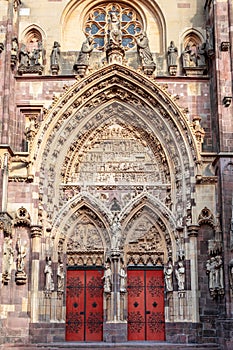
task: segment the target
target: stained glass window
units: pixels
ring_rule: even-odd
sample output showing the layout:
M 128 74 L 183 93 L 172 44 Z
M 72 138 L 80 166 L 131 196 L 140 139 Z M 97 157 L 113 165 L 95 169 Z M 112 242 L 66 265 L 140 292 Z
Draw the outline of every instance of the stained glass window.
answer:
M 86 17 L 84 30 L 87 35 L 92 35 L 94 39 L 95 45 L 95 49 L 102 51 L 104 50 L 108 42 L 108 26 L 110 18 L 110 14 L 115 11 L 121 23 L 122 37 L 122 45 L 126 51 L 135 47 L 136 45 L 135 37 L 136 37 L 143 31 L 143 27 L 142 20 L 139 14 L 132 8 L 126 5 L 118 3 L 109 3 L 93 8 Z

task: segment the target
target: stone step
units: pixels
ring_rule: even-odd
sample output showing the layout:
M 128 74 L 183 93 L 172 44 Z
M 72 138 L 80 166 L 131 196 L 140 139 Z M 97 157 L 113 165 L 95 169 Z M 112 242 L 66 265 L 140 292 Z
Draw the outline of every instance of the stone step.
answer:
M 48 344 L 43 343 L 39 344 L 5 344 L 0 346 L 0 349 L 29 350 L 38 350 L 42 349 L 47 350 L 66 350 L 64 349 L 75 350 L 77 349 L 82 350 L 93 350 L 91 349 L 100 350 L 114 348 L 121 350 L 132 350 L 136 349 L 151 350 L 195 350 L 220 350 L 220 347 L 216 344 L 209 343 L 203 344 L 174 344 L 163 342 L 138 342 L 116 343 L 111 343 L 79 342 L 64 342 L 62 343 L 52 343 Z

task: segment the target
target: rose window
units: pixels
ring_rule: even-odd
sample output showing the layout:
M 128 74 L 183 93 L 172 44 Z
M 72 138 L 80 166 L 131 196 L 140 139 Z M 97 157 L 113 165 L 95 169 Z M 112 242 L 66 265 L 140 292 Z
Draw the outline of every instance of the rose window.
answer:
M 93 36 L 95 44 L 95 49 L 103 51 L 107 44 L 108 40 L 108 29 L 110 18 L 110 14 L 114 12 L 117 16 L 119 20 L 121 25 L 122 37 L 122 44 L 125 50 L 133 49 L 136 45 L 135 37 L 137 37 L 141 33 L 143 29 L 142 20 L 138 13 L 132 8 L 126 5 L 120 4 L 112 3 L 110 4 L 104 4 L 100 6 L 93 8 L 86 18 L 84 30 L 87 36 Z

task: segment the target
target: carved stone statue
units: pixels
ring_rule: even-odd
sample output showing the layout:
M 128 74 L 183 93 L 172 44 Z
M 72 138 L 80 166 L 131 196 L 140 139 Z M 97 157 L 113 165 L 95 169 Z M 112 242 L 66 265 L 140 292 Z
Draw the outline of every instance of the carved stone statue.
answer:
M 202 45 L 198 47 L 197 52 L 197 66 L 200 67 L 206 66 L 206 43 L 203 43 Z
M 164 271 L 165 279 L 166 290 L 169 291 L 167 292 L 173 291 L 173 269 L 172 262 L 169 260 L 168 264 Z
M 53 275 L 52 266 L 52 262 L 50 258 L 48 258 L 46 262 L 46 265 L 44 270 L 45 278 L 45 291 L 50 292 L 54 291 L 54 286 Z
M 173 40 L 172 42 L 171 40 L 170 45 L 168 48 L 168 67 L 177 65 L 177 59 L 178 53 L 177 46 L 176 48 Z
M 90 66 L 89 65 L 89 59 L 92 52 L 94 48 L 94 40 L 92 36 L 89 36 L 83 43 L 81 49 L 77 62 L 77 64 L 82 65 Z
M 11 237 L 8 236 L 4 238 L 3 251 L 3 282 L 6 283 L 10 280 L 11 268 L 13 261 L 13 254 L 12 241 Z
M 106 293 L 110 293 L 111 291 L 112 283 L 111 278 L 112 280 L 112 272 L 110 266 L 110 265 L 108 262 L 105 266 L 105 270 L 104 275 L 102 278 L 104 281 L 104 292 Z
M 50 57 L 50 66 L 52 73 L 52 75 L 56 75 L 58 72 L 60 68 L 60 44 L 56 41 L 54 41 L 54 43 L 52 51 Z
M 88 36 L 86 40 L 83 43 L 76 63 L 73 68 L 80 76 L 80 77 L 84 77 L 85 73 L 90 62 L 89 62 L 91 54 L 94 48 L 94 40 L 92 36 Z
M 21 272 L 25 272 L 24 269 L 25 265 L 25 261 L 24 260 L 26 256 L 27 252 L 27 244 L 25 241 L 23 245 L 20 238 L 18 238 L 17 243 L 17 248 L 18 252 L 17 259 L 17 271 Z
M 20 65 L 26 66 L 30 66 L 29 52 L 27 50 L 26 45 L 22 44 L 19 54 L 19 61 Z
M 192 47 L 192 43 L 188 43 L 185 48 L 183 52 L 182 53 L 182 59 L 183 67 L 196 67 L 197 64 L 196 63 L 197 61 L 196 54 L 193 50 Z
M 175 274 L 177 279 L 178 285 L 178 290 L 180 291 L 184 290 L 185 286 L 185 268 L 182 261 L 179 261 L 178 264 L 178 266 L 176 270 L 175 269 Z
M 148 74 L 152 74 L 155 68 L 155 64 L 149 47 L 149 41 L 147 36 L 145 32 L 142 32 L 136 40 L 137 44 L 138 51 L 141 61 L 142 67 L 143 65 L 143 70 Z
M 115 213 L 115 216 L 114 216 L 111 228 L 112 230 L 112 249 L 118 249 L 119 242 L 121 231 L 121 225 L 117 215 Z
M 117 46 L 121 46 L 122 41 L 122 37 L 121 26 L 118 16 L 116 12 L 112 12 L 110 13 L 109 30 L 109 45 Z
M 209 289 L 211 294 L 215 293 L 214 292 L 216 282 L 216 268 L 215 259 L 213 256 L 212 258 L 207 260 L 206 267 L 206 273 L 208 274 L 209 278 Z
M 207 53 L 210 58 L 213 57 L 214 53 L 214 37 L 212 28 L 208 26 L 206 29 L 206 47 Z
M 222 259 L 220 255 L 219 255 L 215 257 L 216 265 L 215 264 L 216 270 L 216 287 L 220 293 L 221 294 L 223 294 L 224 287 L 223 276 L 223 263 Z
M 61 263 L 58 265 L 57 274 L 57 288 L 58 292 L 64 292 L 64 277 L 65 279 L 64 268 L 63 263 Z
M 18 41 L 17 37 L 13 37 L 12 39 L 11 54 L 11 67 L 14 68 L 18 59 Z
M 122 264 L 120 268 L 119 274 L 120 280 L 120 292 L 126 292 L 126 284 L 127 274 L 123 264 Z

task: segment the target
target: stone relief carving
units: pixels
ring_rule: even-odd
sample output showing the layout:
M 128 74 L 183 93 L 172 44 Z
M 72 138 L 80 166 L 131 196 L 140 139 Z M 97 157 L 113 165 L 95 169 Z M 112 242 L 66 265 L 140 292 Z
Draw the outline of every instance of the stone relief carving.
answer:
M 31 222 L 30 214 L 28 212 L 26 208 L 22 207 L 16 211 L 14 222 L 14 226 L 30 226 Z
M 98 231 L 94 225 L 94 224 L 90 223 L 90 221 L 87 217 L 86 220 L 82 220 L 80 224 L 79 222 L 76 227 L 67 244 L 67 250 L 70 251 L 86 251 L 91 250 L 91 251 L 104 249 L 103 248 L 103 243 Z
M 207 64 L 206 60 L 207 56 L 206 43 L 198 44 L 197 45 L 191 40 L 190 40 L 185 47 L 182 53 L 182 62 L 183 68 L 187 76 L 188 75 L 202 75 L 206 72 Z

